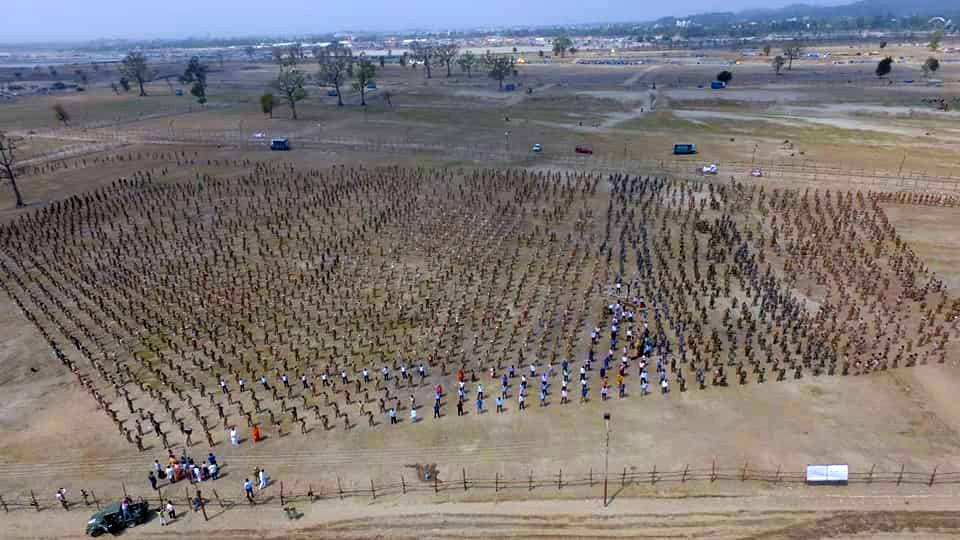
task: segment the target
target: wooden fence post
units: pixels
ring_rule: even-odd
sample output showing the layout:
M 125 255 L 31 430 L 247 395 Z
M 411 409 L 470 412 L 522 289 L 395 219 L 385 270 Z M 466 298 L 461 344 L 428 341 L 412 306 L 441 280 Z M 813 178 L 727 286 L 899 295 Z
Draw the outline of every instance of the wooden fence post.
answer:
M 101 510 L 99 501 L 96 496 L 94 491 L 92 489 L 90 492 L 91 497 L 93 500 L 98 510 Z
M 199 501 L 201 511 L 205 521 L 209 520 L 208 516 L 205 510 L 205 505 L 201 491 L 198 487 L 197 490 L 197 498 Z
M 30 490 L 31 497 L 32 501 L 31 505 L 35 507 L 38 512 L 40 511 L 40 507 L 38 501 L 37 501 L 34 493 L 33 490 Z
M 7 505 L 3 499 L 1 494 L 0 496 L 0 506 L 2 506 L 5 512 L 9 512 Z
M 81 496 L 85 505 L 85 506 L 89 506 L 88 494 L 85 489 L 81 489 Z
M 901 484 L 903 476 L 905 465 L 901 464 L 901 466 L 896 485 L 898 486 Z
M 562 467 L 559 471 L 558 476 L 558 490 L 561 490 L 562 488 Z
M 499 491 L 499 472 L 498 472 L 496 473 L 495 474 L 495 493 Z
M 214 496 L 218 503 L 218 506 L 222 509 L 224 506 L 222 501 L 218 494 L 218 493 L 214 488 L 213 491 Z
M 157 494 L 159 501 L 161 507 L 163 507 L 163 499 L 161 489 L 158 485 L 157 492 Z
M 622 489 L 625 485 L 626 477 L 626 468 L 625 466 L 622 473 L 621 482 L 621 487 Z
M 870 483 L 872 484 L 875 466 L 875 464 L 871 466 L 868 477 L 868 483 Z
M 928 486 L 930 486 L 934 485 L 938 467 L 936 465 L 930 477 L 929 481 Z
M 281 481 L 280 484 L 280 495 L 279 493 L 281 505 L 282 507 L 284 504 L 284 488 L 283 481 Z
M 655 484 L 657 480 L 656 465 L 654 465 L 652 470 L 650 474 L 651 476 L 651 485 Z
M 406 494 L 405 481 L 403 476 L 401 473 L 401 477 L 402 493 L 405 494 Z
M 375 500 L 376 498 L 375 487 L 372 478 L 370 480 L 371 491 L 372 499 Z
M 339 496 L 342 501 L 343 498 L 343 492 L 340 478 L 338 475 L 337 480 L 338 490 Z
M 434 484 L 435 494 L 438 494 L 438 474 L 435 473 L 433 476 L 434 476 Z
M 122 490 L 124 497 L 127 497 L 127 491 L 126 491 L 124 482 L 121 482 Z
M 528 487 L 529 485 L 529 491 L 532 491 L 533 487 L 533 474 L 532 469 L 529 474 L 529 482 Z
M 775 482 L 778 483 L 780 482 L 781 474 L 781 465 L 778 465 Z
M 688 472 L 689 465 L 687 464 L 686 464 L 683 472 L 681 482 L 684 483 L 685 483 Z
M 744 466 L 742 470 L 741 480 L 742 482 L 746 480 L 747 479 L 748 471 L 748 463 L 749 462 L 745 461 Z
M 465 468 L 463 468 L 462 471 L 462 475 L 464 491 L 467 491 L 467 483 L 465 471 Z
M 717 477 L 717 463 L 715 458 L 712 463 L 710 481 L 712 482 L 716 481 Z

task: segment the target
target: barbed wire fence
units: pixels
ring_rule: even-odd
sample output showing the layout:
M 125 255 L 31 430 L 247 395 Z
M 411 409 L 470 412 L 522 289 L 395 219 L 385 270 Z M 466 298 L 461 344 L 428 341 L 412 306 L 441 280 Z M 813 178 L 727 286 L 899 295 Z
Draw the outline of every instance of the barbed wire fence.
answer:
M 61 502 L 54 496 L 31 489 L 21 492 L 0 495 L 0 506 L 5 512 L 28 511 L 68 511 L 82 509 L 99 509 L 126 496 L 152 504 L 170 500 L 206 514 L 206 506 L 212 506 L 224 510 L 240 506 L 285 506 L 298 503 L 311 503 L 325 500 L 370 499 L 409 494 L 460 495 L 481 491 L 496 493 L 557 491 L 581 489 L 573 494 L 586 498 L 582 488 L 611 490 L 612 498 L 627 488 L 640 486 L 655 487 L 667 484 L 675 486 L 691 483 L 756 483 L 773 485 L 806 483 L 806 472 L 778 469 L 774 470 L 753 468 L 747 462 L 736 468 L 721 468 L 715 459 L 709 467 L 662 470 L 654 466 L 647 470 L 630 467 L 606 473 L 590 470 L 586 473 L 569 473 L 560 468 L 555 472 L 546 473 L 530 471 L 527 475 L 510 477 L 497 473 L 493 476 L 472 476 L 465 467 L 442 480 L 437 474 L 405 476 L 402 472 L 393 480 L 371 478 L 367 481 L 352 481 L 347 483 L 339 476 L 313 482 L 299 480 L 295 482 L 271 481 L 272 491 L 268 494 L 260 493 L 249 500 L 239 486 L 229 486 L 224 480 L 193 483 L 183 480 L 158 487 L 156 491 L 144 493 L 129 492 L 124 484 L 112 493 L 81 488 L 78 493 L 68 493 L 65 501 Z M 960 472 L 930 471 L 908 471 L 902 464 L 897 471 L 879 471 L 874 465 L 868 470 L 849 473 L 845 484 L 934 486 L 960 483 Z

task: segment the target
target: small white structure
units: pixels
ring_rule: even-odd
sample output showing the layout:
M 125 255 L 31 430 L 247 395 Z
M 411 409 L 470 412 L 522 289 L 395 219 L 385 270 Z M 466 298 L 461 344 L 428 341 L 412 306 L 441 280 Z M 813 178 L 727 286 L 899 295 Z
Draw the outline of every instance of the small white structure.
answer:
M 849 477 L 848 465 L 844 464 L 834 464 L 832 465 L 807 465 L 806 470 L 806 483 L 810 485 L 847 485 Z

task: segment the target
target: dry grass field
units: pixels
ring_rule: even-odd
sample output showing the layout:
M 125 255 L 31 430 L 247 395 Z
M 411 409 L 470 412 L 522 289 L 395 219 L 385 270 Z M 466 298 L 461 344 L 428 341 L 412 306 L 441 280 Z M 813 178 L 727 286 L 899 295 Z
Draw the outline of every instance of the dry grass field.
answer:
M 954 473 L 960 472 L 960 411 L 956 403 L 960 299 L 960 198 L 956 112 L 935 111 L 923 98 L 960 96 L 958 64 L 943 62 L 943 88 L 926 88 L 915 61 L 924 51 L 903 48 L 890 84 L 876 82 L 872 65 L 802 60 L 778 78 L 762 58 L 740 58 L 730 89 L 708 89 L 718 65 L 697 64 L 697 55 L 652 56 L 644 66 L 528 65 L 520 68 L 520 91 L 497 93 L 495 80 L 387 67 L 363 110 L 352 93 L 342 108 L 314 86 L 294 122 L 280 106 L 272 119 L 261 114 L 256 100 L 276 71 L 272 66 L 229 64 L 212 72 L 209 104 L 203 109 L 156 82 L 147 96 L 115 95 L 102 80 L 83 93 L 0 102 L 0 129 L 22 136 L 24 210 L 0 192 L 0 330 L 3 400 L 0 406 L 0 497 L 14 505 L 37 497 L 44 511 L 12 507 L 4 537 L 79 537 L 88 511 L 81 489 L 105 499 L 150 492 L 145 474 L 168 455 L 150 420 L 176 455 L 183 451 L 183 426 L 192 429 L 192 457 L 217 453 L 223 477 L 203 484 L 212 520 L 187 511 L 183 483 L 160 486 L 185 514 L 166 530 L 154 522 L 126 533 L 133 536 L 286 537 L 658 537 L 783 538 L 936 537 L 956 533 Z M 859 475 L 874 469 L 886 481 L 828 488 L 748 479 L 774 470 L 796 475 L 809 463 L 846 463 Z M 238 504 L 254 467 L 265 467 L 273 480 L 256 507 L 218 508 L 210 489 Z M 609 461 L 614 500 L 608 508 L 599 502 L 607 412 L 612 415 Z M 617 346 L 610 345 L 616 282 L 636 321 L 621 320 Z M 701 477 L 620 483 L 620 475 L 644 476 L 655 467 L 663 474 L 690 469 Z M 402 475 L 412 489 L 340 499 L 336 493 L 398 483 Z M 579 399 L 579 369 L 589 355 L 593 327 L 602 329 L 587 376 L 588 400 Z M 270 152 L 254 133 L 291 138 L 292 152 Z M 301 517 L 291 521 L 279 507 L 280 485 L 295 498 Z M 673 164 L 673 142 L 695 142 L 702 153 Z M 501 415 L 493 401 L 510 366 L 516 367 Z M 609 400 L 600 399 L 602 359 L 611 348 Z M 65 486 L 77 512 L 54 510 L 53 491 Z M 651 394 L 641 397 L 638 362 L 646 350 Z M 561 404 L 561 361 L 570 361 L 570 403 Z M 57 126 L 51 108 L 57 102 L 73 113 L 71 126 Z M 624 399 L 617 398 L 617 366 L 628 356 Z M 464 416 L 456 414 L 459 370 L 465 379 Z M 521 374 L 528 377 L 526 411 L 517 406 Z M 431 418 L 436 384 L 443 386 L 440 419 Z M 443 490 L 415 477 L 425 468 L 435 471 Z M 718 176 L 693 175 L 694 167 L 719 162 Z M 662 360 L 670 391 L 661 395 L 656 361 Z M 517 481 L 507 490 L 480 486 L 492 478 Z M 540 376 L 550 369 L 547 401 L 540 407 Z M 477 384 L 485 386 L 484 413 L 476 414 Z M 398 426 L 379 407 L 399 407 Z M 231 446 L 227 429 L 236 425 L 242 442 Z M 591 145 L 593 156 L 574 155 L 576 145 Z M 902 466 L 910 482 L 893 483 Z M 716 466 L 726 477 L 703 479 Z M 945 481 L 925 482 L 935 468 Z M 411 423 L 411 395 L 420 417 Z M 266 438 L 252 442 L 253 424 Z M 539 485 L 521 487 L 532 473 Z

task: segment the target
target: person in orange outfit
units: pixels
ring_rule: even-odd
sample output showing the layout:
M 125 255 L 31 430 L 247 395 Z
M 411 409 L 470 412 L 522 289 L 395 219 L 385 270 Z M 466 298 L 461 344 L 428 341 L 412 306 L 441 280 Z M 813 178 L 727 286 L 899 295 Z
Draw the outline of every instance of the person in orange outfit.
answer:
M 252 432 L 253 440 L 254 442 L 258 442 L 261 440 L 261 436 L 259 428 L 256 424 L 253 428 Z

